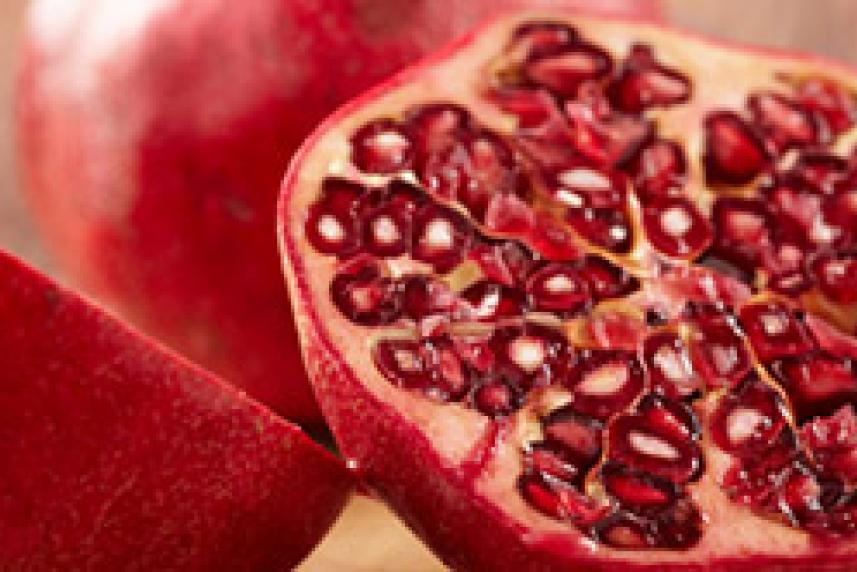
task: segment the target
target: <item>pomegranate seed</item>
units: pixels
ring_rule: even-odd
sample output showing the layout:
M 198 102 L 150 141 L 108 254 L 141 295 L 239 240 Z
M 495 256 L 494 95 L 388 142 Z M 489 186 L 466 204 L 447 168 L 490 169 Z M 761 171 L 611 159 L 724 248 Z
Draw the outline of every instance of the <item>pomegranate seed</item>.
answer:
M 540 442 L 534 444 L 525 459 L 525 465 L 527 469 L 540 475 L 578 487 L 582 485 L 585 470 L 575 464 L 574 460 L 561 448 L 549 443 Z
M 584 326 L 584 330 L 594 348 L 609 349 L 615 349 L 632 352 L 637 351 L 646 332 L 645 323 L 641 316 L 621 311 L 608 311 L 596 312 L 590 315 Z
M 406 253 L 410 250 L 411 242 L 411 217 L 407 212 L 398 207 L 388 204 L 373 209 L 363 215 L 363 245 L 366 252 L 381 257 L 395 257 Z
M 652 122 L 636 116 L 613 115 L 603 118 L 596 117 L 591 106 L 577 101 L 567 101 L 564 108 L 570 124 L 570 141 L 575 150 L 597 165 L 608 167 L 613 167 L 628 161 L 638 153 L 642 146 L 652 139 L 654 134 L 654 126 Z
M 614 350 L 584 350 L 577 362 L 572 365 L 567 378 L 563 382 L 574 393 L 571 408 L 577 412 L 603 421 L 627 407 L 641 393 L 645 384 L 643 370 L 635 356 L 629 352 Z
M 490 100 L 505 112 L 514 115 L 518 120 L 518 128 L 525 130 L 543 125 L 559 113 L 555 100 L 546 92 L 542 90 L 507 88 L 499 88 L 487 94 Z
M 623 212 L 614 210 L 585 208 L 587 209 L 571 209 L 567 211 L 566 219 L 580 235 L 594 244 L 612 252 L 621 253 L 628 252 L 631 247 L 632 233 L 627 215 Z
M 415 212 L 413 224 L 413 246 L 412 255 L 415 260 L 426 262 L 432 265 L 435 271 L 441 273 L 447 272 L 459 264 L 463 259 L 472 240 L 472 230 L 468 222 L 462 217 L 453 211 L 433 204 L 428 204 Z
M 854 96 L 843 87 L 831 81 L 819 78 L 812 78 L 799 85 L 797 98 L 800 104 L 814 115 L 821 125 L 825 126 L 826 136 L 823 140 L 828 140 L 840 134 L 850 128 L 854 124 L 857 117 L 857 108 L 855 108 Z
M 666 197 L 650 201 L 643 209 L 643 220 L 646 236 L 655 248 L 667 255 L 675 257 L 687 257 L 700 252 L 708 246 L 712 239 L 712 230 L 708 222 L 696 208 L 693 204 L 685 199 L 677 197 Z
M 827 255 L 819 258 L 813 264 L 812 271 L 818 285 L 824 295 L 834 302 L 842 304 L 852 304 L 857 302 L 857 256 L 851 255 L 843 255 L 836 257 Z
M 493 352 L 496 356 L 495 373 L 519 387 L 529 389 L 536 385 L 549 385 L 565 375 L 570 362 L 574 359 L 575 352 L 561 332 L 551 328 L 530 323 L 523 327 L 513 326 L 498 328 L 492 339 Z
M 606 513 L 608 508 L 598 505 L 595 501 L 579 492 L 570 485 L 539 474 L 527 473 L 520 477 L 518 485 L 522 495 L 527 502 L 541 512 L 557 519 L 568 520 L 582 527 L 590 526 L 602 518 Z
M 832 233 L 823 227 L 823 222 L 820 218 L 821 214 L 822 197 L 797 181 L 781 181 L 765 191 L 769 199 L 770 212 L 774 215 L 772 226 L 774 233 L 780 241 L 792 242 L 797 245 L 802 246 L 811 242 L 829 242 L 830 238 L 825 238 Z
M 857 397 L 857 372 L 853 361 L 846 358 L 840 358 L 820 353 L 811 353 L 797 357 L 775 360 L 771 365 L 771 370 L 777 380 L 789 395 L 795 410 L 796 417 L 800 420 L 805 420 L 817 415 L 829 415 L 836 411 L 842 404 L 854 402 Z
M 450 341 L 443 338 L 435 337 L 420 341 L 393 339 L 379 341 L 374 348 L 373 357 L 377 368 L 386 378 L 401 388 L 420 391 L 439 400 L 446 401 L 459 399 L 466 393 L 470 383 L 470 376 L 452 349 Z
M 469 256 L 479 267 L 485 277 L 506 286 L 513 287 L 523 283 L 535 264 L 532 253 L 518 242 L 508 240 L 492 241 L 483 238 L 474 244 L 470 250 Z
M 426 388 L 427 393 L 443 400 L 456 400 L 462 397 L 470 389 L 471 381 L 471 376 L 457 354 L 455 346 L 447 337 L 434 336 L 424 340 L 422 350 L 426 369 L 431 372 L 432 380 L 432 385 Z
M 568 458 L 584 471 L 592 467 L 598 460 L 601 454 L 603 425 L 598 421 L 580 416 L 566 407 L 554 412 L 542 421 L 544 434 L 547 442 L 566 452 Z
M 620 267 L 614 265 L 605 259 L 595 256 L 588 256 L 584 260 L 580 270 L 581 274 L 588 282 L 590 291 L 593 295 L 596 301 L 626 296 L 639 289 L 639 280 Z
M 676 142 L 658 139 L 643 147 L 626 168 L 633 180 L 635 188 L 638 194 L 644 201 L 668 194 L 672 191 L 683 187 L 687 174 L 687 163 L 682 147 Z
M 459 138 L 459 143 L 441 153 L 437 153 L 427 158 L 420 170 L 420 178 L 431 191 L 441 197 L 460 201 L 478 221 L 484 220 L 491 201 L 497 195 L 509 195 L 516 192 L 521 181 L 511 151 L 499 135 L 491 131 L 483 130 L 477 133 L 464 135 Z
M 657 64 L 652 56 L 650 47 L 635 43 L 631 48 L 630 55 L 618 77 L 609 86 L 607 92 L 613 106 L 622 111 L 630 113 L 639 113 L 651 107 L 658 106 L 665 107 L 688 101 L 691 93 L 691 87 L 688 78 L 675 70 Z
M 722 198 L 717 200 L 713 208 L 712 218 L 715 239 L 713 250 L 718 256 L 736 265 L 744 272 L 752 277 L 755 268 L 761 265 L 763 255 L 771 246 L 771 228 L 773 223 L 764 203 L 756 199 Z
M 671 399 L 680 399 L 688 397 L 701 389 L 701 383 L 694 370 L 686 347 L 678 335 L 672 332 L 660 332 L 647 337 L 643 345 L 643 360 L 649 374 L 652 390 Z
M 801 464 L 797 464 L 787 472 L 784 481 L 778 492 L 775 502 L 779 508 L 794 525 L 810 527 L 814 524 L 819 524 L 825 519 L 824 508 L 821 503 L 821 499 L 823 492 L 821 485 L 814 474 L 806 467 Z
M 556 313 L 563 317 L 570 316 L 586 307 L 590 301 L 589 286 L 576 267 L 568 264 L 549 264 L 533 274 L 527 281 L 526 290 L 529 297 L 531 307 L 536 310 Z
M 617 173 L 595 168 L 584 164 L 565 167 L 554 175 L 551 182 L 551 191 L 553 198 L 567 208 L 576 209 L 587 207 L 596 208 L 625 208 L 627 183 L 624 177 Z
M 470 131 L 472 123 L 469 111 L 461 106 L 448 103 L 434 103 L 420 106 L 411 110 L 407 115 L 406 120 L 412 131 L 418 155 L 424 157 L 441 152 L 455 144 L 462 134 Z
M 657 540 L 652 533 L 650 524 L 642 517 L 624 511 L 618 512 L 597 524 L 593 531 L 595 538 L 600 542 L 613 547 L 625 549 L 637 549 L 652 548 L 657 546 Z
M 560 262 L 580 259 L 583 254 L 580 246 L 572 234 L 559 222 L 546 213 L 537 213 L 535 225 L 532 230 L 529 242 L 534 251 L 547 260 Z
M 702 535 L 702 528 L 703 520 L 698 508 L 688 498 L 680 498 L 666 509 L 658 513 L 654 517 L 657 542 L 659 546 L 675 549 L 688 548 L 698 543 Z
M 666 400 L 650 394 L 641 403 L 636 414 L 628 414 L 618 417 L 609 428 L 609 458 L 616 462 L 670 481 L 680 485 L 697 477 L 702 467 L 702 458 L 697 442 L 698 429 L 691 412 L 676 402 Z
M 829 525 L 830 529 L 836 532 L 845 534 L 854 533 L 857 529 L 857 494 L 851 493 L 850 495 L 844 496 L 842 500 L 830 509 L 830 518 Z
M 857 481 L 857 417 L 854 412 L 853 406 L 849 404 L 841 407 L 830 416 L 816 418 L 806 423 L 800 430 L 801 441 L 806 444 L 813 455 L 813 459 L 819 466 L 823 474 L 852 483 Z
M 409 276 L 401 280 L 401 304 L 402 314 L 416 320 L 421 320 L 434 314 L 445 314 L 455 307 L 456 295 L 445 284 L 432 280 L 424 276 Z
M 785 408 L 778 394 L 760 381 L 754 376 L 750 376 L 741 386 L 737 393 L 724 396 L 718 405 L 711 422 L 712 435 L 716 444 L 727 453 L 745 458 L 762 454 L 778 440 L 782 431 L 786 428 Z
M 724 112 L 711 113 L 705 120 L 705 153 L 703 159 L 706 178 L 709 182 L 736 185 L 747 184 L 768 167 L 770 160 L 761 140 L 739 116 L 731 112 Z
M 644 511 L 654 508 L 661 508 L 673 503 L 678 495 L 676 487 L 672 482 L 635 471 L 629 469 L 615 463 L 607 463 L 601 470 L 601 478 L 607 493 L 621 503 L 623 507 L 638 511 Z
M 733 464 L 723 476 L 723 488 L 733 501 L 769 512 L 779 512 L 780 508 L 775 505 L 775 497 L 778 488 L 800 457 L 794 436 L 790 429 L 786 428 L 780 432 L 775 441 L 763 452 L 736 459 Z
M 694 369 L 699 372 L 708 387 L 713 389 L 722 387 L 731 388 L 735 387 L 751 369 L 752 365 L 751 359 L 744 341 L 737 332 L 737 322 L 734 317 L 711 308 L 705 309 L 697 306 L 697 311 L 693 317 L 694 329 L 691 336 L 690 351 Z
M 839 189 L 841 185 L 848 183 L 851 173 L 849 163 L 843 158 L 825 153 L 814 152 L 801 155 L 800 159 L 791 172 L 801 181 L 812 189 L 824 194 L 832 194 Z
M 522 316 L 526 308 L 526 298 L 523 292 L 491 281 L 483 280 L 472 285 L 461 293 L 461 298 L 470 304 L 474 319 L 481 321 L 495 321 L 502 318 Z
M 546 89 L 559 96 L 566 97 L 574 97 L 582 83 L 588 80 L 602 78 L 610 72 L 612 65 L 610 57 L 604 50 L 588 44 L 577 43 L 570 46 L 562 47 L 551 53 L 543 53 L 535 57 L 530 58 L 524 65 L 523 74 L 532 84 Z
M 781 152 L 792 147 L 799 147 L 817 143 L 818 137 L 816 126 L 803 107 L 785 96 L 768 91 L 754 94 L 749 97 L 747 105 L 751 112 L 756 126 L 777 152 Z
M 370 259 L 361 258 L 353 261 L 341 269 L 339 274 L 331 281 L 330 292 L 332 300 L 342 314 L 353 322 L 368 326 L 386 325 L 395 322 L 401 314 L 401 303 L 400 288 L 396 282 L 382 275 L 376 263 Z
M 578 32 L 570 26 L 561 23 L 545 21 L 546 22 L 528 22 L 518 27 L 513 36 L 513 50 L 522 53 L 527 57 L 537 57 L 544 54 L 555 53 L 560 49 L 570 46 L 578 40 L 579 36 Z
M 740 312 L 740 320 L 755 351 L 760 360 L 764 362 L 780 357 L 799 355 L 815 348 L 815 343 L 809 331 L 797 313 L 777 302 L 747 304 Z
M 857 188 L 839 192 L 832 196 L 824 197 L 822 207 L 825 226 L 832 227 L 837 237 L 837 244 L 848 249 L 857 248 Z
M 422 389 L 428 386 L 429 376 L 423 359 L 420 342 L 410 340 L 383 340 L 376 344 L 373 354 L 375 364 L 384 377 L 407 389 Z
M 413 157 L 413 147 L 409 135 L 402 126 L 389 119 L 381 119 L 370 123 L 359 129 L 352 138 L 352 161 L 361 171 L 377 174 L 389 174 L 409 168 Z
M 508 384 L 501 382 L 491 382 L 481 386 L 474 392 L 473 399 L 474 405 L 477 410 L 490 417 L 503 417 L 515 411 L 520 404 L 520 398 L 513 389 Z
M 485 228 L 495 233 L 506 234 L 512 236 L 525 236 L 530 235 L 536 223 L 535 214 L 530 206 L 516 195 L 508 194 L 496 194 L 491 199 L 484 214 L 484 222 Z
M 310 207 L 305 229 L 308 240 L 318 252 L 343 257 L 353 254 L 360 249 L 359 216 L 361 200 L 367 191 L 358 184 L 339 179 L 328 178 L 323 182 L 321 198 Z

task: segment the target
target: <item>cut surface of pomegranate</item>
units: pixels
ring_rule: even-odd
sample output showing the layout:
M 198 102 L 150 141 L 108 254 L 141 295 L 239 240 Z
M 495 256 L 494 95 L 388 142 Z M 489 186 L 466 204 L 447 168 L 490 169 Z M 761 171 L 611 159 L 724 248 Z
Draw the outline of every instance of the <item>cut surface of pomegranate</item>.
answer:
M 0 408 L 0 562 L 8 570 L 262 570 L 291 569 L 313 548 L 335 519 L 347 499 L 351 478 L 342 463 L 291 425 L 211 375 L 143 337 L 4 253 L 0 253 L 0 349 L 3 358 Z
M 344 454 L 367 473 L 371 484 L 453 568 L 480 570 L 742 569 L 850 569 L 857 558 L 857 452 L 857 303 L 853 297 L 857 243 L 843 206 L 857 187 L 855 77 L 833 64 L 715 45 L 648 25 L 524 12 L 508 15 L 340 111 L 315 134 L 287 175 L 281 197 L 279 231 L 287 278 L 313 372 L 315 390 Z M 333 182 L 359 186 L 347 232 L 331 232 L 329 241 L 315 212 Z M 404 137 L 374 169 L 361 166 L 378 124 Z M 411 237 L 385 253 L 372 241 L 350 242 L 376 223 L 378 209 L 387 214 L 389 237 Z M 413 191 L 407 208 L 387 209 L 389 188 L 406 185 Z M 419 295 L 405 294 L 417 282 Z
M 17 90 L 17 121 L 22 184 L 30 196 L 44 239 L 60 268 L 74 285 L 120 312 L 122 317 L 243 389 L 285 417 L 306 424 L 323 423 L 306 377 L 292 316 L 284 294 L 273 231 L 278 186 L 290 158 L 313 128 L 340 104 L 459 35 L 494 11 L 518 6 L 547 6 L 658 18 L 658 0 L 470 0 L 454 7 L 434 0 L 256 0 L 245 6 L 229 0 L 175 0 L 131 3 L 108 0 L 39 0 L 32 2 L 23 39 Z M 461 181 L 474 204 L 483 204 L 502 172 L 502 160 L 477 136 L 447 149 L 457 168 L 435 161 L 423 166 L 442 182 Z M 354 162 L 371 172 L 392 173 L 419 159 L 415 141 L 388 120 L 367 122 L 354 149 Z M 391 237 L 394 214 L 379 210 L 362 240 L 376 236 L 375 251 L 385 255 L 399 251 L 409 236 Z M 329 248 L 343 253 L 354 241 L 344 212 L 319 209 Z M 480 166 L 478 178 L 467 175 L 470 163 Z

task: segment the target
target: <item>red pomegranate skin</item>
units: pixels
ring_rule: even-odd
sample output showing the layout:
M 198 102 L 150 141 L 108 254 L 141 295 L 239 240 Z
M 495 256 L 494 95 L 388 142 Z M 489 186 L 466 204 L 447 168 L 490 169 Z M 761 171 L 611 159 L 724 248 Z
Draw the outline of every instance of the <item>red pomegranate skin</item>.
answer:
M 312 154 L 315 146 L 341 124 L 359 124 L 362 108 L 412 82 L 418 82 L 433 69 L 465 50 L 479 44 L 486 45 L 483 33 L 490 33 L 491 22 L 344 106 L 320 125 L 295 156 L 281 187 L 278 224 L 280 248 L 294 313 L 299 316 L 298 327 L 316 397 L 345 456 L 364 479 L 434 551 L 453 570 L 553 570 L 604 571 L 608 570 L 657 571 L 851 570 L 855 559 L 834 542 L 828 545 L 820 539 L 815 556 L 784 554 L 770 556 L 722 557 L 712 553 L 705 562 L 689 563 L 681 561 L 646 563 L 645 551 L 628 550 L 628 561 L 619 559 L 599 560 L 597 546 L 592 550 L 569 544 L 567 537 L 529 530 L 508 519 L 477 490 L 480 459 L 490 456 L 498 436 L 488 430 L 472 453 L 473 465 L 452 468 L 445 464 L 422 427 L 407 418 L 391 404 L 380 399 L 367 388 L 351 356 L 331 339 L 327 317 L 314 303 L 312 257 L 290 231 L 290 203 L 300 189 L 305 174 L 318 166 Z M 729 49 L 740 49 L 760 56 L 788 58 L 835 67 L 824 60 L 795 53 L 722 44 Z M 708 48 L 716 50 L 719 42 L 707 38 L 700 40 Z M 693 35 L 681 33 L 684 37 L 693 41 Z
M 336 106 L 463 31 L 493 9 L 527 3 L 520 0 L 458 2 L 453 10 L 447 2 L 386 0 L 356 1 L 261 0 L 240 5 L 224 0 L 172 0 L 128 5 L 100 0 L 40 0 L 34 3 L 22 51 L 17 98 L 18 135 L 23 179 L 46 240 L 64 274 L 80 289 L 102 300 L 140 328 L 221 375 L 289 419 L 311 424 L 321 421 L 300 361 L 296 336 L 281 280 L 274 235 L 276 190 L 291 155 L 310 130 Z M 656 12 L 655 0 L 540 0 L 528 4 L 595 8 L 607 12 L 646 16 Z
M 294 566 L 315 545 L 339 513 L 347 497 L 351 479 L 341 463 L 302 434 L 300 430 L 237 392 L 230 386 L 122 325 L 106 313 L 64 290 L 10 256 L 0 253 L 0 352 L 3 357 L 0 404 L 0 568 L 7 570 L 282 570 Z

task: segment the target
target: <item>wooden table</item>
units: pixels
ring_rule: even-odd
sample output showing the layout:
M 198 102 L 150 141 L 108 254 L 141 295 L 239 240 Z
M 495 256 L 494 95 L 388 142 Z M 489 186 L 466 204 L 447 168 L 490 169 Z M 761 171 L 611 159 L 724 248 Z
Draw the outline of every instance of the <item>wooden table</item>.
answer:
M 857 18 L 857 3 L 853 0 L 664 0 L 669 20 L 681 26 L 732 40 L 811 50 L 857 64 L 857 47 L 853 33 Z M 380 503 L 364 498 L 355 498 L 325 540 L 299 569 L 303 572 L 353 571 L 358 572 L 424 572 L 443 569 L 440 563 Z M 11 108 L 10 99 L 14 53 L 25 4 L 25 0 L 0 0 L 0 247 L 20 254 L 46 270 L 51 271 L 50 261 L 39 245 L 15 187 L 13 148 L 10 125 Z

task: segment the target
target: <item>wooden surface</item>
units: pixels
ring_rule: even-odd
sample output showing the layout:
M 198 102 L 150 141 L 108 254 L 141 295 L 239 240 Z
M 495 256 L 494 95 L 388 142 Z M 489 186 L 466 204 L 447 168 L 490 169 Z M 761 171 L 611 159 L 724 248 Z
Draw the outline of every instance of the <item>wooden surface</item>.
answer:
M 813 51 L 857 64 L 857 42 L 854 31 L 857 20 L 857 0 L 665 0 L 665 7 L 670 20 L 683 27 L 733 40 Z M 330 571 L 375 572 L 395 571 L 424 572 L 442 569 L 440 565 L 414 537 L 379 503 L 356 497 L 328 537 L 301 567 L 302 572 L 326 572 Z M 46 270 L 51 271 L 50 260 L 41 249 L 15 186 L 13 148 L 10 124 L 11 110 L 10 96 L 15 47 L 18 38 L 25 2 L 21 0 L 0 0 L 0 247 L 20 254 Z

